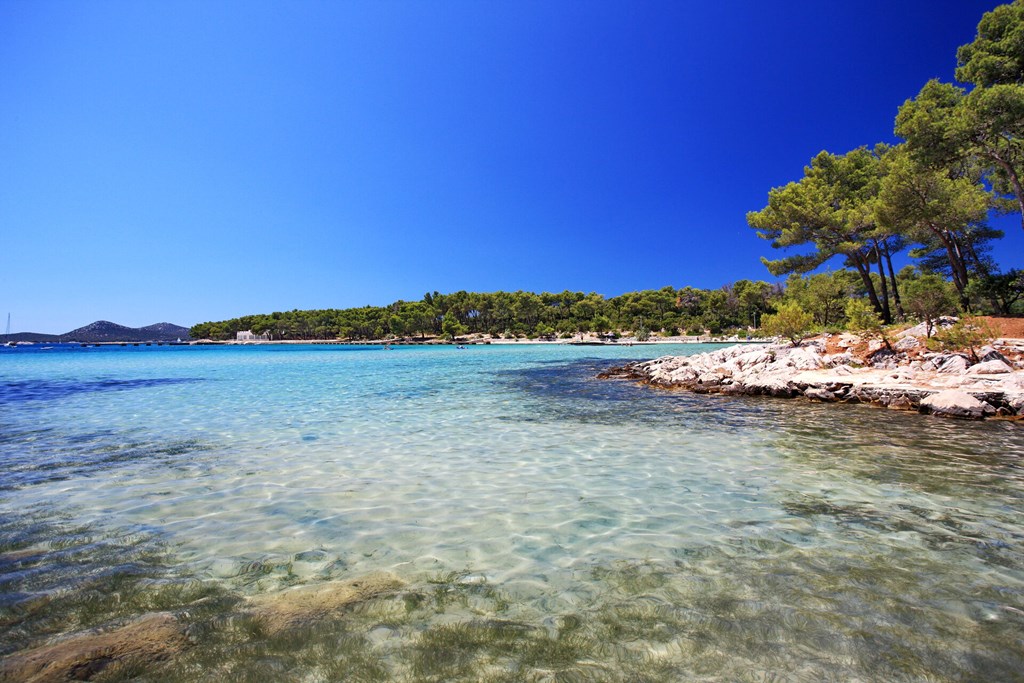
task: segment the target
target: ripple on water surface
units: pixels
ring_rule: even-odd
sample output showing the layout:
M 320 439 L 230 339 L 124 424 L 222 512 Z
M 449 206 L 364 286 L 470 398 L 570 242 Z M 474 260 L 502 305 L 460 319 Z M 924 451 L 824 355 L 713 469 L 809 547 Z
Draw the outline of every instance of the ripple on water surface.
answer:
M 30 386 L 0 414 L 0 509 L 12 522 L 1 529 L 0 575 L 9 596 L 0 613 L 18 645 L 123 613 L 108 604 L 74 623 L 46 615 L 84 609 L 69 596 L 101 589 L 104 580 L 77 588 L 55 548 L 72 547 L 113 584 L 139 586 L 133 609 L 146 611 L 146 586 L 179 586 L 159 593 L 169 608 L 207 596 L 217 609 L 192 611 L 208 642 L 162 675 L 188 680 L 198 669 L 243 671 L 258 680 L 264 665 L 321 677 L 339 674 L 336 653 L 354 649 L 352 678 L 436 680 L 661 679 L 798 680 L 1020 680 L 1024 606 L 1022 431 L 1017 425 L 956 423 L 859 407 L 681 394 L 592 379 L 610 360 L 579 349 L 401 349 L 387 353 L 299 349 L 154 353 L 122 363 L 116 352 L 4 369 L 0 384 Z M 211 625 L 217 610 L 229 615 L 243 595 L 383 571 L 398 573 L 408 588 L 369 603 L 303 643 L 264 638 L 265 659 L 246 657 L 247 635 Z M 131 570 L 100 547 L 146 548 L 145 570 Z

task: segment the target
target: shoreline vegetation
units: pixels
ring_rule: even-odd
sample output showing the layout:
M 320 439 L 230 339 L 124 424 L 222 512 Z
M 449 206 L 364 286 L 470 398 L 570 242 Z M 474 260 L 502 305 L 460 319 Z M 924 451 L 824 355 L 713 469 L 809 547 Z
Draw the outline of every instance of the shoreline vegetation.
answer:
M 536 337 L 513 338 L 491 337 L 487 335 L 471 335 L 449 339 L 442 337 L 369 339 L 356 341 L 350 340 L 327 340 L 307 339 L 285 340 L 224 340 L 200 339 L 182 343 L 182 345 L 204 346 L 209 345 L 241 346 L 280 345 L 343 345 L 366 346 L 427 346 L 516 345 L 571 345 L 628 347 L 635 346 L 651 346 L 685 344 L 760 344 L 771 343 L 771 339 L 755 337 L 741 339 L 737 337 L 693 336 L 681 336 L 663 337 L 639 340 L 634 337 L 622 337 L 610 338 L 592 334 L 585 334 L 566 339 L 559 339 Z

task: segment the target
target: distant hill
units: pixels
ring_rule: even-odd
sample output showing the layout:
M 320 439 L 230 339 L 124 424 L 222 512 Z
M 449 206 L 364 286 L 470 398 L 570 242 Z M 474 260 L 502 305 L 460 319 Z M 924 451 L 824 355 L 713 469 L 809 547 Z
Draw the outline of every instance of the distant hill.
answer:
M 189 339 L 189 332 L 188 328 L 166 323 L 160 323 L 140 328 L 131 328 L 107 321 L 97 321 L 59 336 L 64 341 L 95 342 L 114 341 L 138 342 L 153 341 L 174 341 L 179 338 L 184 339 Z
M 162 341 L 166 340 L 170 341 L 179 338 L 183 340 L 189 339 L 189 328 L 184 327 L 165 322 L 162 322 L 140 328 L 137 328 L 141 331 L 154 335 L 153 340 Z
M 40 333 L 23 332 L 6 335 L 0 335 L 0 343 L 5 343 L 10 341 L 19 342 L 46 342 L 55 343 L 60 341 L 60 336 Z
M 138 328 L 132 328 L 107 321 L 97 321 L 61 335 L 52 335 L 26 332 L 0 336 L 0 342 L 17 341 L 60 342 L 148 342 L 184 340 L 190 339 L 188 328 L 164 322 Z

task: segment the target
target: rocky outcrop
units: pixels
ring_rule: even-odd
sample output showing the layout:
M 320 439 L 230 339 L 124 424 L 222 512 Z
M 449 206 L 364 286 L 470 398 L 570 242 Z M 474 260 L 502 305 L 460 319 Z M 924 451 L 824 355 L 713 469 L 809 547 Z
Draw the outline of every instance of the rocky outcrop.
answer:
M 737 395 L 762 395 L 790 398 L 800 397 L 820 401 L 874 404 L 897 410 L 913 410 L 943 416 L 979 419 L 990 415 L 1015 416 L 1024 412 L 1024 369 L 994 347 L 985 347 L 978 354 L 982 362 L 973 363 L 966 354 L 922 352 L 924 345 L 911 335 L 906 335 L 892 348 L 878 347 L 870 353 L 866 365 L 848 350 L 855 342 L 840 336 L 831 347 L 840 351 L 829 354 L 827 339 L 811 340 L 798 347 L 782 344 L 757 346 L 739 345 L 692 356 L 666 356 L 650 361 L 634 363 L 602 373 L 603 378 L 615 377 L 636 380 L 655 387 L 686 389 L 698 393 L 717 393 Z

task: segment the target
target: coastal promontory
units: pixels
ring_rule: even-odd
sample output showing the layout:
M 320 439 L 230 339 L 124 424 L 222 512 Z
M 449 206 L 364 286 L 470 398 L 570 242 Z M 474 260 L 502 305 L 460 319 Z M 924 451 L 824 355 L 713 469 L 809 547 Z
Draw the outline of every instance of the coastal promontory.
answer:
M 799 398 L 828 402 L 872 404 L 898 410 L 915 411 L 943 416 L 977 419 L 996 416 L 1020 418 L 1024 413 L 1024 340 L 1000 339 L 973 352 L 931 351 L 912 328 L 890 345 L 864 340 L 851 334 L 825 335 L 794 345 L 787 343 L 733 346 L 690 356 L 665 356 L 649 361 L 631 363 L 602 373 L 598 377 L 630 379 L 658 388 L 689 390 L 696 393 Z

